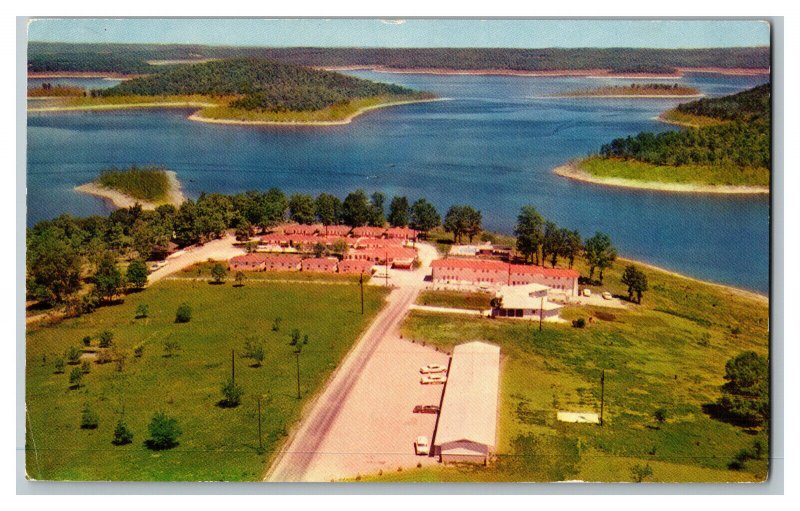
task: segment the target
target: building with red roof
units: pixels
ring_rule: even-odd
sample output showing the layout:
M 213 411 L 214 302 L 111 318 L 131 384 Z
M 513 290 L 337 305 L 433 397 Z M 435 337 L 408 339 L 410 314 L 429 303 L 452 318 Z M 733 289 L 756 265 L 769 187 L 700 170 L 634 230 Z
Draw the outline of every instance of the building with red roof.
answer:
M 362 260 L 371 262 L 372 264 L 383 265 L 387 264 L 391 266 L 407 268 L 412 265 L 417 256 L 416 250 L 414 248 L 399 246 L 393 246 L 393 247 L 363 249 L 350 251 L 343 257 L 347 260 Z
M 265 260 L 265 271 L 299 271 L 301 267 L 301 257 L 297 255 L 285 254 L 264 254 L 267 256 Z
M 382 227 L 362 226 L 360 227 L 355 227 L 352 231 L 352 235 L 356 237 L 367 237 L 376 238 L 383 237 L 386 232 L 386 228 Z
M 578 296 L 578 281 L 580 274 L 576 270 L 516 264 L 493 260 L 446 258 L 432 261 L 432 282 L 442 284 L 468 284 L 495 288 L 501 285 L 515 285 L 540 284 L 572 296 Z
M 386 230 L 386 237 L 390 239 L 416 240 L 418 236 L 418 231 L 408 227 L 391 227 Z
M 292 235 L 296 234 L 311 235 L 315 235 L 321 232 L 325 233 L 324 232 L 324 226 L 317 224 L 308 225 L 302 224 L 288 224 L 283 226 L 282 230 L 283 234 Z
M 338 259 L 334 258 L 308 258 L 302 260 L 301 265 L 302 272 L 315 272 L 334 273 L 337 271 Z
M 345 259 L 338 263 L 338 269 L 339 273 L 352 274 L 361 274 L 359 273 L 371 274 L 373 263 L 367 260 Z
M 251 253 L 249 254 L 242 255 L 231 258 L 228 263 L 228 267 L 230 271 L 265 271 L 265 261 L 267 254 Z

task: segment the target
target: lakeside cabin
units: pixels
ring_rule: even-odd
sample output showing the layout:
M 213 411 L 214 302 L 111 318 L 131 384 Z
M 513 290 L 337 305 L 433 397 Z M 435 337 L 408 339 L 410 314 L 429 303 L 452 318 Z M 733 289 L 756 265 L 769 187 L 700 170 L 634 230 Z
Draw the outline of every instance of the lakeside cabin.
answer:
M 496 448 L 496 443 L 500 365 L 500 347 L 492 344 L 477 341 L 457 345 L 454 349 L 447 376 L 447 383 L 444 391 L 438 423 L 433 442 L 434 455 L 439 455 L 442 463 L 466 463 L 488 464 Z
M 549 301 L 547 298 L 550 287 L 535 283 L 515 286 L 501 286 L 495 297 L 500 301 L 499 306 L 491 308 L 491 316 L 497 318 L 515 318 L 531 320 L 536 320 L 540 319 L 553 321 L 558 319 L 563 306 Z
M 498 290 L 502 285 L 515 286 L 530 284 L 539 284 L 569 296 L 578 296 L 578 286 L 579 272 L 575 270 L 558 268 L 547 268 L 539 266 L 517 264 L 494 260 L 489 260 L 454 258 L 448 258 L 431 261 L 432 280 L 435 285 L 446 285 L 462 286 L 466 285 Z

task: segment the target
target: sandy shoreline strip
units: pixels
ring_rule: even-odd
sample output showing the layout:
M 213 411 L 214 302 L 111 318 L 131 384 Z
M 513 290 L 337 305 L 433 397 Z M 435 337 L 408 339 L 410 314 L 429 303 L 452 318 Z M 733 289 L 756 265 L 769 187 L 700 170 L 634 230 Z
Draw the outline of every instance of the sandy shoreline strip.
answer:
M 694 68 L 676 68 L 676 73 L 615 73 L 608 69 L 554 70 L 536 70 L 476 69 L 422 68 L 395 68 L 379 65 L 353 65 L 351 66 L 321 66 L 316 68 L 331 71 L 355 71 L 362 70 L 385 73 L 406 74 L 461 75 L 486 75 L 532 77 L 582 77 L 603 79 L 607 78 L 628 79 L 680 79 L 687 73 L 707 73 L 742 76 L 770 75 L 770 68 L 718 68 L 714 67 Z
M 668 275 L 711 286 L 727 291 L 736 296 L 754 300 L 766 305 L 769 304 L 769 296 L 758 292 L 748 290 L 704 280 L 698 278 L 692 277 L 651 264 L 636 260 L 622 257 L 618 257 L 617 260 L 618 261 L 639 266 L 664 273 Z
M 705 96 L 702 94 L 680 95 L 669 95 L 665 94 L 661 95 L 653 94 L 641 95 L 629 94 L 631 95 L 619 94 L 599 94 L 595 95 L 591 94 L 582 94 L 570 95 L 565 95 L 541 96 L 536 97 L 532 97 L 532 99 L 695 99 L 703 97 Z
M 573 162 L 554 168 L 553 172 L 558 175 L 570 179 L 605 186 L 638 189 L 663 192 L 712 194 L 733 194 L 748 195 L 769 194 L 769 187 L 726 185 L 710 185 L 683 183 L 667 183 L 651 181 L 639 181 L 621 178 L 606 178 L 593 176 L 577 167 Z
M 156 203 L 140 200 L 115 190 L 103 187 L 94 182 L 84 184 L 74 187 L 75 191 L 99 197 L 116 208 L 128 208 L 133 206 L 138 203 L 145 210 L 155 210 L 159 205 L 166 204 L 171 204 L 178 208 L 186 199 L 182 191 L 180 183 L 175 171 L 165 171 L 167 175 L 169 183 L 169 189 L 167 193 L 167 200 L 164 202 Z
M 408 100 L 395 102 L 383 103 L 362 108 L 342 119 L 333 121 L 259 121 L 228 119 L 220 119 L 206 118 L 199 115 L 199 111 L 194 113 L 188 117 L 189 120 L 215 124 L 240 125 L 300 126 L 324 126 L 345 125 L 351 123 L 353 119 L 369 111 L 389 107 L 409 104 L 424 103 L 449 100 L 451 98 L 432 98 L 430 99 Z

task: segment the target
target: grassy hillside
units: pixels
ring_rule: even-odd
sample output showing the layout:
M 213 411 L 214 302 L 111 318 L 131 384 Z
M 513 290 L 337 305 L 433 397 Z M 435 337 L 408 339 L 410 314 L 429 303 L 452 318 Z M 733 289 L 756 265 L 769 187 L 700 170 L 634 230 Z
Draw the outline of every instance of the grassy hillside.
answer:
M 124 304 L 101 308 L 92 314 L 53 325 L 28 326 L 26 341 L 27 474 L 33 479 L 188 481 L 231 480 L 259 481 L 269 460 L 299 417 L 303 405 L 316 393 L 357 337 L 382 306 L 386 290 L 372 286 L 365 287 L 365 315 L 360 315 L 357 284 L 342 284 L 316 284 L 290 284 L 248 279 L 243 287 L 210 284 L 206 281 L 165 280 L 142 292 L 127 296 Z M 114 334 L 112 357 L 127 356 L 121 372 L 114 362 L 99 364 L 87 358 L 90 372 L 84 375 L 81 388 L 70 389 L 69 375 L 75 366 L 67 364 L 64 374 L 54 373 L 54 362 L 70 347 L 82 348 L 82 338 L 92 336 L 90 351 L 98 351 L 98 335 L 106 329 Z M 149 421 L 157 410 L 176 418 L 182 433 L 175 448 L 157 451 L 146 448 Z M 245 389 L 241 405 L 235 408 L 220 408 L 221 385 L 231 372 L 231 350 L 236 350 L 236 382 Z M 297 399 L 294 348 L 288 344 L 295 327 L 310 338 L 300 357 L 302 399 Z M 253 361 L 241 357 L 245 341 L 264 342 L 265 357 L 262 367 L 252 367 Z M 117 446 L 111 444 L 117 420 L 124 419 L 134 435 L 132 444 Z M 97 429 L 80 429 L 81 410 L 87 403 L 100 417 Z M 192 307 L 191 322 L 175 324 L 176 309 L 184 301 Z M 263 451 L 259 451 L 256 397 L 262 397 Z M 149 305 L 149 317 L 136 319 L 138 306 Z M 173 356 L 166 356 L 165 343 L 175 342 L 179 347 Z M 135 346 L 143 346 L 142 357 L 133 356 Z M 273 331 L 273 321 L 282 317 L 278 331 Z
M 103 187 L 115 190 L 134 198 L 150 202 L 165 200 L 169 189 L 169 180 L 164 167 L 147 167 L 139 168 L 135 166 L 125 170 L 109 169 L 102 171 L 96 182 Z
M 566 324 L 545 324 L 541 333 L 535 323 L 507 320 L 497 320 L 413 311 L 402 327 L 404 337 L 448 348 L 465 340 L 483 339 L 502 346 L 498 462 L 490 467 L 439 467 L 369 476 L 368 481 L 549 481 L 570 479 L 631 482 L 633 466 L 650 466 L 654 474 L 645 480 L 653 482 L 709 482 L 765 480 L 768 469 L 767 456 L 746 462 L 742 470 L 728 468 L 739 452 L 752 447 L 757 439 L 766 447 L 769 433 L 763 428 L 743 428 L 715 414 L 713 405 L 720 395 L 726 360 L 748 349 L 767 356 L 769 352 L 768 303 L 727 289 L 645 268 L 651 286 L 641 304 L 624 309 L 566 307 L 563 315 L 566 319 L 593 318 L 583 329 Z M 600 412 L 600 370 L 605 370 L 605 426 L 556 422 L 556 411 Z M 606 289 L 617 295 L 626 295 L 620 280 L 625 263 L 619 261 L 606 274 L 604 286 L 591 287 L 596 293 Z M 667 418 L 663 424 L 654 419 L 655 411 L 664 408 Z M 575 261 L 577 269 L 587 274 L 583 259 Z
M 166 70 L 170 66 L 154 66 L 147 63 L 152 60 L 185 60 L 190 59 L 259 57 L 306 66 L 382 66 L 402 68 L 494 69 L 519 71 L 605 69 L 617 72 L 658 72 L 671 73 L 678 67 L 768 68 L 770 64 L 770 51 L 769 47 L 692 49 L 583 48 L 577 49 L 555 48 L 525 49 L 501 48 L 288 48 L 220 47 L 191 45 L 75 44 L 30 42 L 29 46 L 28 65 L 30 71 L 106 71 L 124 73 L 152 73 Z

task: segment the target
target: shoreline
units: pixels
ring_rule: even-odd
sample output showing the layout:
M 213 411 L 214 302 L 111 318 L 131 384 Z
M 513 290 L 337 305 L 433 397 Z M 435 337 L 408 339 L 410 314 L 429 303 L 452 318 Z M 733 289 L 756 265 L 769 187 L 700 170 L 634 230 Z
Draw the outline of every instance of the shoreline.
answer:
M 741 185 L 711 185 L 684 183 L 669 183 L 653 181 L 639 181 L 622 178 L 606 178 L 594 176 L 578 168 L 574 163 L 571 162 L 551 169 L 553 173 L 568 179 L 605 186 L 662 192 L 677 193 L 690 193 L 736 195 L 758 195 L 771 193 L 769 187 L 765 187 Z
M 195 102 L 160 102 L 107 104 L 71 106 L 56 106 L 50 107 L 28 108 L 27 112 L 49 112 L 72 111 L 84 111 L 111 110 L 141 108 L 194 108 L 198 107 L 202 108 L 220 106 L 216 104 Z
M 180 182 L 175 171 L 165 171 L 169 182 L 169 189 L 167 192 L 167 198 L 165 201 L 156 203 L 137 199 L 119 191 L 103 187 L 94 182 L 86 183 L 73 188 L 77 192 L 94 196 L 102 199 L 117 209 L 128 208 L 133 206 L 138 203 L 145 210 L 154 210 L 159 206 L 165 204 L 171 204 L 177 208 L 187 199 L 183 194 Z
M 768 294 L 763 294 L 759 292 L 745 289 L 725 284 L 722 284 L 690 276 L 655 265 L 637 260 L 620 256 L 616 259 L 623 262 L 641 266 L 652 270 L 661 272 L 672 276 L 715 287 L 729 292 L 739 297 L 755 300 L 761 302 L 768 306 L 770 298 Z
M 350 124 L 357 117 L 370 111 L 393 106 L 449 100 L 451 98 L 433 98 L 429 99 L 409 100 L 385 103 L 363 107 L 344 118 L 339 120 L 323 121 L 259 121 L 247 120 L 206 118 L 199 115 L 199 111 L 192 114 L 188 117 L 188 120 L 213 124 L 267 126 L 333 126 Z
M 665 94 L 641 94 L 643 95 L 632 94 L 628 95 L 624 94 L 590 94 L 560 95 L 533 97 L 533 99 L 635 99 L 639 98 L 644 99 L 695 99 L 704 97 L 704 94 L 700 93 L 696 94 L 671 95 Z
M 27 79 L 68 78 L 99 78 L 113 80 L 128 80 L 139 77 L 146 76 L 142 74 L 128 74 L 113 72 L 76 71 L 65 71 L 61 72 L 57 71 L 51 72 L 27 72 Z

